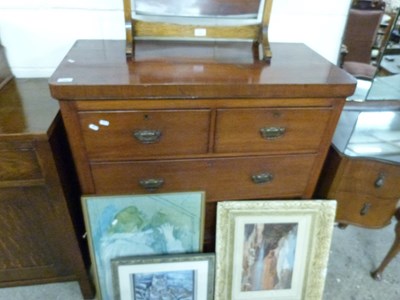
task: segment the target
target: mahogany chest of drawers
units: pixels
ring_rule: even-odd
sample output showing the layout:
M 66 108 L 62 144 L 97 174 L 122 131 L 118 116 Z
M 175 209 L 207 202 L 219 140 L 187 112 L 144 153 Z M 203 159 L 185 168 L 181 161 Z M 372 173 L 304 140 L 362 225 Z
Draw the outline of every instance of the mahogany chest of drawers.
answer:
M 272 44 L 273 57 L 270 65 L 255 58 L 250 45 L 245 43 L 206 43 L 154 41 L 144 41 L 136 43 L 135 59 L 126 60 L 123 41 L 77 41 L 50 79 L 50 88 L 53 97 L 59 100 L 83 194 L 99 195 L 205 190 L 207 200 L 205 238 L 206 249 L 213 249 L 216 202 L 226 200 L 259 199 L 304 199 L 312 197 L 338 119 L 346 98 L 354 91 L 355 83 L 350 76 L 302 44 Z
M 37 284 L 64 281 L 79 281 L 84 298 L 92 298 L 93 290 L 85 265 L 89 262 L 82 253 L 79 240 L 83 250 L 86 246 L 83 239 L 77 239 L 77 234 L 83 235 L 83 224 L 76 217 L 79 211 L 79 187 L 72 165 L 64 129 L 57 104 L 50 96 L 47 79 L 29 79 L 13 79 L 0 88 L 0 287 Z

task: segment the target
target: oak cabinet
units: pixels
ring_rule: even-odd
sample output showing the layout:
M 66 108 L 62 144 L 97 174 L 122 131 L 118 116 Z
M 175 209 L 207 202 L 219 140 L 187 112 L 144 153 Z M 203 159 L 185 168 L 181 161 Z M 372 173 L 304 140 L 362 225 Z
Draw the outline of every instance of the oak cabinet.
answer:
M 79 188 L 68 147 L 65 132 L 57 104 L 49 95 L 47 79 L 12 79 L 0 89 L 0 287 L 36 284 L 64 281 L 79 281 L 83 295 L 87 298 L 93 297 L 93 288 L 87 272 L 88 263 L 85 242 L 80 238 L 84 232 L 82 223 L 79 223 Z

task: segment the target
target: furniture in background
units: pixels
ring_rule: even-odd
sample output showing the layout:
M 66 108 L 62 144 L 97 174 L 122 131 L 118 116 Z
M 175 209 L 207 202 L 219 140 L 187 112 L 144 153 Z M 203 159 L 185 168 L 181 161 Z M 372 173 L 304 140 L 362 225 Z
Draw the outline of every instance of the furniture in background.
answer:
M 376 72 L 377 68 L 371 63 L 371 54 L 381 20 L 384 12 L 382 7 L 371 9 L 367 9 L 351 8 L 349 12 L 348 18 L 344 35 L 343 44 L 344 43 L 340 65 L 349 73 L 358 78 L 367 79 L 372 80 Z
M 14 77 L 13 76 L 7 60 L 5 51 L 4 47 L 0 44 L 0 89 L 10 80 Z
M 135 60 L 127 60 L 125 54 L 125 41 L 93 41 L 83 40 L 76 43 L 49 80 L 51 95 L 59 101 L 83 194 L 89 195 L 158 193 L 157 192 L 206 191 L 205 250 L 214 250 L 216 202 L 226 200 L 273 199 L 308 199 L 312 196 L 346 97 L 354 91 L 355 81 L 351 76 L 301 44 L 271 44 L 274 55 L 270 64 L 254 59 L 251 43 L 229 42 L 195 43 L 191 41 L 140 41 L 136 43 Z
M 9 78 L 0 90 L 0 287 L 26 285 L 75 280 L 79 282 L 83 295 L 87 298 L 93 298 L 93 288 L 86 269 L 88 255 L 83 255 L 87 246 L 85 241 L 78 242 L 76 234 L 82 235 L 84 230 L 81 217 L 77 218 L 79 210 L 79 187 L 70 154 L 58 105 L 50 96 L 47 79 L 10 79 L 10 70 L 0 69 L 1 79 Z M 6 66 L 5 56 L 0 56 L 0 66 Z
M 363 101 L 369 101 L 396 100 L 400 99 L 400 76 L 397 71 L 400 69 L 397 65 L 400 46 L 399 42 L 392 38 L 394 33 L 400 28 L 399 9 L 397 8 L 392 11 L 386 11 L 380 26 L 384 36 L 380 42 L 379 50 L 379 54 L 373 62 L 373 66 L 363 63 L 356 63 L 364 69 L 364 70 L 359 69 L 359 73 L 353 72 L 354 74 L 358 74 L 356 92 L 346 100 L 352 101 L 353 100 L 358 102 Z M 373 77 L 364 75 L 368 73 L 368 70 L 374 70 L 368 74 L 374 73 Z M 357 1 L 360 2 L 374 2 L 372 1 Z M 367 52 L 370 51 L 369 46 Z
M 325 164 L 315 196 L 330 199 L 336 199 L 338 203 L 336 218 L 340 224 L 349 224 L 369 228 L 380 228 L 389 224 L 396 211 L 400 197 L 400 103 L 367 103 L 363 104 L 350 102 L 345 105 L 333 139 L 333 143 Z M 392 250 L 381 266 L 372 274 L 375 279 L 380 279 L 384 268 L 398 250 Z M 399 249 L 400 236 L 397 232 L 394 249 Z
M 392 12 L 389 16 L 390 16 L 390 20 L 388 23 L 388 36 L 386 41 L 387 43 L 385 46 L 384 53 L 388 55 L 396 55 L 400 54 L 400 20 L 398 16 L 399 14 L 400 7 L 396 7 L 398 8 Z
M 392 75 L 399 74 L 400 72 L 400 54 L 396 54 L 398 55 L 387 55 L 383 56 L 382 60 L 380 64 L 380 72 L 384 73 L 382 74 Z

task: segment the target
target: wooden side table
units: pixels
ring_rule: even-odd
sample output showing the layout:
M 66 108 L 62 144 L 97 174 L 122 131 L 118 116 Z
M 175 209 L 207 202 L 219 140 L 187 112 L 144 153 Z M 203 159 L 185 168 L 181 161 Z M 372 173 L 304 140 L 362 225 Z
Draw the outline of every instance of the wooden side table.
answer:
M 88 255 L 84 255 L 86 244 L 84 240 L 79 243 L 76 234 L 83 235 L 83 225 L 79 223 L 79 188 L 74 173 L 63 126 L 57 104 L 50 96 L 46 79 L 12 79 L 0 89 L 0 287 L 39 284 L 62 281 L 78 281 L 85 298 L 92 298 L 94 293 L 86 268 Z
M 340 119 L 333 139 L 333 143 L 326 161 L 319 183 L 319 187 L 315 196 L 338 200 L 338 205 L 336 219 L 342 225 L 354 225 L 369 228 L 380 228 L 389 224 L 394 215 L 399 218 L 399 213 L 396 209 L 400 196 L 400 105 L 393 105 L 383 106 L 381 102 L 376 105 L 346 105 Z M 400 237 L 398 224 L 395 244 L 388 256 L 377 270 L 372 273 L 374 278 L 379 279 L 385 267 L 399 249 Z

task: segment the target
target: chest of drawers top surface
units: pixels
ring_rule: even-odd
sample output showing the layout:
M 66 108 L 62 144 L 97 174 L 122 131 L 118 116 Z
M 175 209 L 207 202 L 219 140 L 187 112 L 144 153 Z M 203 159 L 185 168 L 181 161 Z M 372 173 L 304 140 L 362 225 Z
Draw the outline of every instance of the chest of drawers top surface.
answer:
M 250 43 L 207 43 L 152 41 L 143 41 L 136 43 L 135 59 L 127 59 L 125 55 L 125 42 L 117 40 L 79 40 L 71 49 L 50 79 L 50 88 L 53 97 L 60 100 L 95 99 L 123 99 L 144 98 L 148 99 L 199 98 L 261 98 L 346 97 L 354 92 L 355 80 L 342 70 L 302 44 L 271 43 L 273 57 L 270 63 L 266 63 L 254 57 L 254 52 Z

